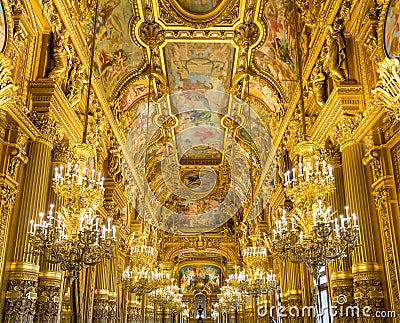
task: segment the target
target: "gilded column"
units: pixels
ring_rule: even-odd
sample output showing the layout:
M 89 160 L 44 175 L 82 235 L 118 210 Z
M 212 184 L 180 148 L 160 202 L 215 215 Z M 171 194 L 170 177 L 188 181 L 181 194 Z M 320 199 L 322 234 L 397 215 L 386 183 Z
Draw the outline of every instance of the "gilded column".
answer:
M 109 279 L 109 266 L 107 266 L 110 260 L 105 260 L 97 265 L 96 282 L 96 288 L 94 292 L 93 317 L 93 323 L 107 323 L 108 319 L 108 299 L 109 293 L 107 280 Z
M 137 301 L 136 297 L 133 293 L 129 293 L 127 308 L 127 323 L 139 323 L 141 322 L 140 315 L 141 310 L 140 307 L 140 302 Z
M 42 258 L 40 262 L 40 270 L 38 284 L 37 315 L 36 313 L 35 322 L 42 323 L 46 323 L 59 322 L 61 309 L 60 306 L 62 298 L 62 274 L 59 268 L 59 265 L 50 263 Z M 59 142 L 54 147 L 51 154 L 52 168 L 66 165 L 71 156 L 71 152 L 67 142 Z M 62 206 L 62 201 L 59 201 L 52 188 L 50 188 L 49 193 L 48 204 L 55 204 L 55 208 L 58 212 Z M 49 178 L 49 186 L 51 186 L 52 178 L 52 171 Z
M 287 304 L 289 311 L 286 311 L 287 314 L 289 314 L 289 321 L 292 323 L 299 323 L 303 322 L 302 309 L 303 302 L 302 301 L 301 275 L 300 263 L 288 263 L 288 269 L 289 269 L 287 274 L 289 277 L 287 288 L 287 296 L 288 304 Z
M 347 257 L 337 260 L 330 265 L 328 267 L 332 305 L 337 307 L 337 312 L 341 314 L 340 307 L 350 306 L 354 306 L 354 296 L 352 265 L 352 255 L 348 253 Z M 333 167 L 333 173 L 335 180 L 335 189 L 334 193 L 327 197 L 330 203 L 339 214 L 343 214 L 346 200 L 344 189 L 344 182 L 342 164 L 342 157 L 339 148 L 332 144 L 326 147 L 327 155 L 327 160 Z M 355 322 L 357 318 L 334 315 L 334 322 L 342 323 Z
M 0 265 L 0 289 L 3 296 L 8 285 L 5 276 L 5 268 L 4 264 L 6 260 L 7 252 L 12 249 L 7 248 L 8 241 L 12 241 L 10 233 L 11 214 L 15 205 L 16 197 L 23 168 L 21 165 L 27 162 L 26 152 L 28 141 L 27 135 L 14 125 L 7 123 L 7 115 L 5 111 L 0 108 Z M 0 299 L 0 312 L 3 313 L 4 299 Z M 0 313 L 0 318 L 3 316 Z
M 21 193 L 21 202 L 19 211 L 15 215 L 18 219 L 18 227 L 15 247 L 14 260 L 10 268 L 6 305 L 4 310 L 5 314 L 3 320 L 5 322 L 33 322 L 36 309 L 37 290 L 39 266 L 35 264 L 34 256 L 30 253 L 28 234 L 30 220 L 33 219 L 38 223 L 39 213 L 47 210 L 46 204 L 49 182 L 52 143 L 56 135 L 56 124 L 52 117 L 48 114 L 41 114 L 34 112 L 29 115 L 32 121 L 41 133 L 41 137 L 35 141 L 30 143 L 29 150 L 29 160 Z
M 381 283 L 379 266 L 376 261 L 376 255 L 372 218 L 372 214 L 370 206 L 370 196 L 365 166 L 363 165 L 364 147 L 353 139 L 353 135 L 355 130 L 361 122 L 360 117 L 347 117 L 342 118 L 331 138 L 338 141 L 341 145 L 344 185 L 346 196 L 346 200 L 351 212 L 355 212 L 359 220 L 359 246 L 354 250 L 353 257 L 352 271 L 353 277 L 354 297 L 355 303 L 361 311 L 368 306 L 372 309 L 372 313 L 383 308 L 383 295 Z M 383 320 L 361 316 L 357 318 L 357 322 L 379 322 Z

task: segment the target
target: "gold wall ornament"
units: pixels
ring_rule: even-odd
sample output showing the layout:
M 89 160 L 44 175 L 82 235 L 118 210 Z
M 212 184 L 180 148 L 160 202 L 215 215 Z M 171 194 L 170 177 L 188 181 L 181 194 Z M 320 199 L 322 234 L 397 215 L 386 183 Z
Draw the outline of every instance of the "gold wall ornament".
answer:
M 379 213 L 379 217 L 382 235 L 382 242 L 384 249 L 385 260 L 387 268 L 386 273 L 387 281 L 391 283 L 389 289 L 390 298 L 394 308 L 393 308 L 396 312 L 400 311 L 399 273 L 396 264 L 396 247 L 394 243 L 393 228 L 391 217 L 392 217 L 390 209 L 391 209 L 388 189 L 384 187 L 377 188 L 374 193 L 376 207 Z
M 338 123 L 333 127 L 332 131 L 329 136 L 330 140 L 335 144 L 339 145 L 342 151 L 344 146 L 348 145 L 356 141 L 356 138 L 354 138 L 355 131 L 362 121 L 364 116 L 360 113 L 355 115 L 344 115 L 340 118 Z
M 378 66 L 377 72 L 379 73 L 379 80 L 377 83 L 376 88 L 372 90 L 372 92 L 377 100 L 377 102 L 383 104 L 388 113 L 396 122 L 400 122 L 400 75 L 399 77 L 400 69 L 400 64 L 399 59 L 395 58 L 390 59 L 386 57 Z
M 223 27 L 228 26 L 233 26 L 240 18 L 240 0 L 223 0 L 214 8 L 206 12 L 192 12 L 188 9 L 191 5 L 190 1 L 186 1 L 186 8 L 179 4 L 179 1 L 175 0 L 170 0 L 164 1 L 158 0 L 158 8 L 160 20 L 168 27 L 181 26 L 183 25 L 191 28 L 202 29 L 219 26 Z
M 57 137 L 61 135 L 60 129 L 57 125 L 57 121 L 53 115 L 49 113 L 41 113 L 33 111 L 28 114 L 28 116 L 37 129 L 40 131 L 40 138 L 48 145 L 52 146 Z

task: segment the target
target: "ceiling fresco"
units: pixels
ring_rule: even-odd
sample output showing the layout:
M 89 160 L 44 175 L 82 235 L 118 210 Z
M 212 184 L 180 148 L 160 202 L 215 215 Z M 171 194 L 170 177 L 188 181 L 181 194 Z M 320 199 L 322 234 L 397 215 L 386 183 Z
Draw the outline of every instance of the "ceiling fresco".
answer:
M 220 0 L 177 0 L 177 2 L 181 7 L 190 12 L 196 14 L 204 14 L 209 12 L 217 8 L 222 1 Z
M 255 52 L 255 61 L 262 70 L 273 76 L 273 78 L 279 82 L 285 91 L 286 96 L 290 96 L 290 90 L 294 82 L 297 78 L 295 66 L 297 47 L 296 27 L 293 23 L 296 19 L 292 0 L 271 0 L 264 8 L 262 19 L 268 29 L 265 41 L 261 47 Z M 302 30 L 300 44 L 304 55 L 307 55 L 308 49 L 308 30 L 299 27 L 298 30 Z
M 209 90 L 228 91 L 230 87 L 233 67 L 234 65 L 234 47 L 229 43 L 186 42 L 182 43 L 168 43 L 164 49 L 167 76 L 169 87 L 172 92 L 192 90 Z
M 186 12 L 190 20 L 195 16 L 200 22 L 202 16 L 207 17 L 221 11 L 222 6 L 239 6 L 246 3 L 235 0 L 177 0 L 165 1 L 166 6 L 160 6 L 159 1 L 142 2 L 138 7 L 141 18 L 130 28 L 131 38 L 147 45 L 147 61 L 152 64 L 145 66 L 135 74 L 131 73 L 123 86 L 118 77 L 112 82 L 113 74 L 98 74 L 107 86 L 108 93 L 120 94 L 122 112 L 125 116 L 126 143 L 125 150 L 127 175 L 136 186 L 135 191 L 153 197 L 148 206 L 141 202 L 139 213 L 148 215 L 167 230 L 178 225 L 180 233 L 191 234 L 213 230 L 229 220 L 250 199 L 258 200 L 258 193 L 250 189 L 251 178 L 261 185 L 270 185 L 274 181 L 261 178 L 262 168 L 269 163 L 269 155 L 273 150 L 269 130 L 271 124 L 278 124 L 273 118 L 279 114 L 282 108 L 283 88 L 288 92 L 295 75 L 293 56 L 295 48 L 293 30 L 288 27 L 293 14 L 288 0 L 282 4 L 275 0 L 254 13 L 254 18 L 264 16 L 262 26 L 267 27 L 261 38 L 238 33 L 236 24 L 241 18 L 242 30 L 247 30 L 242 15 L 224 19 L 225 29 L 221 31 L 220 21 L 205 28 L 199 23 L 181 24 L 178 29 L 176 23 L 168 24 L 168 12 L 171 17 Z M 130 53 L 126 71 L 134 69 L 143 61 L 139 47 L 132 45 Z M 239 41 L 237 37 L 248 37 L 256 42 L 249 48 L 248 59 L 256 60 L 249 64 L 251 70 L 243 70 L 243 46 L 248 40 Z M 147 75 L 152 70 L 150 93 L 156 97 L 155 92 L 160 93 L 158 100 L 146 105 L 149 95 L 149 83 Z M 252 76 L 248 93 L 244 92 L 244 77 L 247 72 Z M 109 21 L 111 33 L 122 14 L 110 9 L 117 16 Z M 151 18 L 144 7 L 146 3 L 159 11 Z M 214 32 L 230 34 L 229 38 L 215 38 Z M 250 96 L 256 104 L 247 105 L 245 95 Z M 134 15 L 130 6 L 130 13 L 123 12 L 124 17 Z M 281 85 L 275 87 L 272 77 Z
M 96 43 L 94 61 L 94 71 L 106 95 L 110 96 L 117 83 L 124 80 L 125 75 L 139 66 L 142 61 L 142 49 L 137 46 L 132 40 L 130 33 L 130 21 L 135 15 L 130 1 L 114 0 L 100 0 L 99 11 L 96 33 Z M 92 33 L 94 18 L 92 18 L 92 22 L 85 29 L 86 35 L 91 35 Z

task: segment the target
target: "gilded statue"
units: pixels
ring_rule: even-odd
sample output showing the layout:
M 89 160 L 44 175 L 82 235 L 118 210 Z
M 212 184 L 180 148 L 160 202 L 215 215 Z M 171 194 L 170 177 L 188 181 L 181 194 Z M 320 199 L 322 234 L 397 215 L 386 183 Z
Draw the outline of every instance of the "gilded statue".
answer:
M 54 65 L 51 71 L 48 76 L 49 78 L 53 79 L 58 82 L 64 80 L 67 74 L 70 61 L 71 57 L 71 50 L 68 43 L 69 33 L 65 29 L 60 32 L 55 32 L 54 34 L 52 54 Z
M 325 64 L 325 68 L 335 82 L 339 82 L 344 81 L 348 79 L 348 69 L 346 57 L 346 48 L 345 41 L 343 36 L 342 27 L 343 26 L 336 22 L 329 26 L 329 31 L 326 43 L 327 47 L 327 52 Z
M 326 102 L 327 96 L 326 85 L 327 87 L 327 79 L 326 75 L 323 70 L 323 62 L 319 61 L 318 61 L 315 66 L 312 72 L 311 81 L 312 79 L 312 92 L 314 97 L 316 101 L 319 106 L 323 107 Z

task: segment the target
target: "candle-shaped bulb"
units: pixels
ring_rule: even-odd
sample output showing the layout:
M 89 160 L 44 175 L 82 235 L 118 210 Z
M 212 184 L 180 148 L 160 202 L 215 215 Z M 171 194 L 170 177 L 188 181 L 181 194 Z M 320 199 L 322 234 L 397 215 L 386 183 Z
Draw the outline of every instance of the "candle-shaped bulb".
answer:
M 354 227 L 357 227 L 358 226 L 357 221 L 357 217 L 356 213 L 351 214 L 353 215 L 353 221 Z

